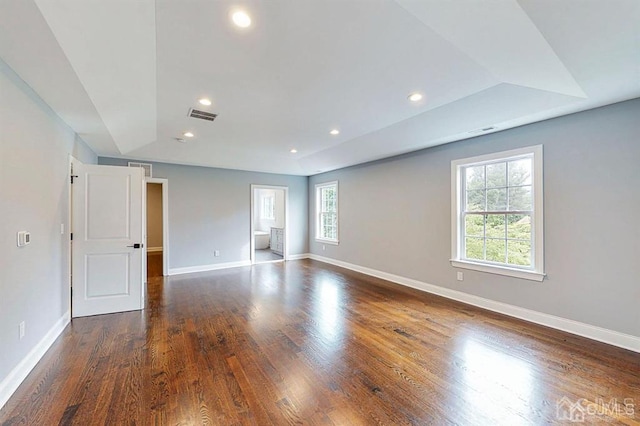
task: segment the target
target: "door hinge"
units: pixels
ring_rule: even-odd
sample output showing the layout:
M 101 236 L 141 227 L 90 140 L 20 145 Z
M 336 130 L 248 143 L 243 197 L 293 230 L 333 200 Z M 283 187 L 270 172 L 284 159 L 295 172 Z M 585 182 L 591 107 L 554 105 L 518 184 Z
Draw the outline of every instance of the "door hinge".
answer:
M 73 233 L 70 233 L 70 239 L 72 242 L 73 238 Z
M 72 185 L 74 182 L 74 178 L 76 178 L 79 176 L 77 175 L 71 175 L 70 177 L 70 181 Z

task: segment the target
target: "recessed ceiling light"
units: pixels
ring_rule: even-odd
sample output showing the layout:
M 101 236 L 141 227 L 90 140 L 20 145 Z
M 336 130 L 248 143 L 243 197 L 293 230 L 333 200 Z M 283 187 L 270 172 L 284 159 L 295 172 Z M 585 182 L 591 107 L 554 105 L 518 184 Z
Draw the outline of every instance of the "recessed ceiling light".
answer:
M 194 134 L 191 132 L 186 132 L 182 134 L 184 135 L 182 136 L 186 136 L 184 137 L 190 138 L 194 137 Z
M 413 93 L 409 95 L 408 98 L 411 102 L 417 102 L 423 99 L 423 95 L 419 93 Z
M 337 135 L 341 132 L 337 129 L 334 129 L 330 131 L 330 134 L 333 135 Z
M 249 15 L 245 12 L 243 11 L 237 11 L 232 14 L 232 19 L 235 25 L 241 28 L 246 28 L 250 26 L 251 24 L 251 19 Z
M 210 106 L 212 104 L 211 100 L 210 100 L 206 98 L 202 98 L 198 100 L 201 105 L 207 106 Z
M 295 149 L 291 149 L 290 152 L 295 154 L 296 153 L 298 152 L 297 149 L 293 148 Z

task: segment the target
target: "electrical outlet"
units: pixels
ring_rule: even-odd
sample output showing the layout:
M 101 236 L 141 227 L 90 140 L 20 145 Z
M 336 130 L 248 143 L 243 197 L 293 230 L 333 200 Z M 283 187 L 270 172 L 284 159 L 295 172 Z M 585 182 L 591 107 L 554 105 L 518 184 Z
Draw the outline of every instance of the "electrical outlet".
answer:
M 326 249 L 325 245 L 322 245 L 322 250 L 324 251 Z
M 220 256 L 220 252 L 219 250 L 215 250 L 214 253 L 214 257 L 218 257 Z
M 464 280 L 464 276 L 463 272 L 457 272 L 457 279 L 458 281 L 462 281 Z
M 24 338 L 25 334 L 25 323 L 23 320 L 19 325 L 19 336 L 20 340 Z
M 60 234 L 63 235 L 64 235 L 64 232 L 65 226 L 63 222 L 60 227 Z

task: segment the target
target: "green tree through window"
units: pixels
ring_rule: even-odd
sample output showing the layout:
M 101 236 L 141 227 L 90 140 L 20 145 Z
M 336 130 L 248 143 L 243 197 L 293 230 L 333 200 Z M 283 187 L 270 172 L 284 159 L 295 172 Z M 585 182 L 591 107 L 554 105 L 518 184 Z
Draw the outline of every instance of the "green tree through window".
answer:
M 329 242 L 338 242 L 338 187 L 337 182 L 331 182 L 329 183 L 316 185 L 316 202 L 317 210 L 316 239 Z
M 542 197 L 535 198 L 536 191 L 542 191 L 542 147 L 534 147 L 451 162 L 454 179 L 452 183 L 456 189 L 453 221 L 454 242 L 452 262 L 460 261 L 528 270 L 542 275 Z
M 471 166 L 463 168 L 466 199 L 464 212 L 465 220 L 464 234 L 465 258 L 473 260 L 483 260 L 521 266 L 531 266 L 531 252 L 532 244 L 531 237 L 532 183 L 531 178 L 532 158 L 516 159 L 518 160 Z

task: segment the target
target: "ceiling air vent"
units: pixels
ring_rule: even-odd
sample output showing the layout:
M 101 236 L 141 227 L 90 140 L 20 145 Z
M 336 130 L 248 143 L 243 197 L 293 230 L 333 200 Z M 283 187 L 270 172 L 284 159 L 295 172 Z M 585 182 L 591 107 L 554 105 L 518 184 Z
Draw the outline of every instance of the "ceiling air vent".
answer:
M 188 116 L 192 118 L 200 119 L 208 121 L 214 121 L 217 116 L 217 114 L 215 114 L 191 108 L 189 112 Z
M 146 177 L 152 178 L 152 164 L 147 163 L 135 162 L 128 162 L 128 166 L 131 167 L 138 167 L 143 169 L 145 174 L 145 178 Z
M 498 129 L 497 128 L 496 126 L 492 126 L 484 128 L 480 129 L 477 129 L 469 132 L 469 134 L 477 134 L 486 132 L 494 130 Z

